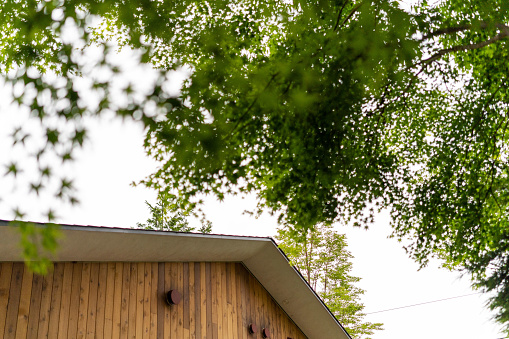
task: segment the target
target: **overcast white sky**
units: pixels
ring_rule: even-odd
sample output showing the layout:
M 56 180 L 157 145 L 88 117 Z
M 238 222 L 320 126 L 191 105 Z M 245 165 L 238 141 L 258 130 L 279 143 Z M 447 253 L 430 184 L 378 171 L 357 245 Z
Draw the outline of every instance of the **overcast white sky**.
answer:
M 141 187 L 131 187 L 129 183 L 143 178 L 155 169 L 156 164 L 146 157 L 142 148 L 143 132 L 140 125 L 115 119 L 104 118 L 88 122 L 90 139 L 83 151 L 78 153 L 77 161 L 69 168 L 63 167 L 61 171 L 76 179 L 81 204 L 76 207 L 62 206 L 57 210 L 61 223 L 118 227 L 134 227 L 137 222 L 145 221 L 149 215 L 144 200 L 154 201 L 155 193 Z M 460 279 L 459 274 L 438 268 L 438 263 L 432 261 L 431 266 L 418 272 L 418 266 L 407 257 L 401 246 L 393 239 L 386 239 L 390 232 L 387 215 L 379 215 L 373 227 L 368 231 L 344 227 L 337 229 L 347 235 L 350 250 L 354 256 L 353 263 L 353 274 L 362 278 L 358 286 L 366 290 L 363 300 L 367 313 L 475 293 L 470 289 L 468 279 Z M 431 338 L 494 339 L 505 337 L 499 332 L 500 326 L 490 320 L 491 314 L 484 307 L 486 295 L 472 295 L 466 297 L 369 315 L 366 320 L 384 323 L 385 330 L 377 333 L 374 339 L 427 339 Z M 24 186 L 17 185 L 3 176 L 5 163 L 19 156 L 20 149 L 13 149 L 8 136 L 16 125 L 24 124 L 26 114 L 8 105 L 0 92 L 0 130 L 0 219 L 12 219 L 11 207 L 20 205 L 29 215 L 29 219 L 35 221 L 45 221 L 40 213 L 46 201 L 28 196 Z M 205 211 L 214 224 L 213 233 L 241 235 L 274 236 L 277 222 L 266 214 L 257 220 L 241 212 L 254 206 L 254 199 L 229 198 L 221 204 L 213 199 L 206 199 Z

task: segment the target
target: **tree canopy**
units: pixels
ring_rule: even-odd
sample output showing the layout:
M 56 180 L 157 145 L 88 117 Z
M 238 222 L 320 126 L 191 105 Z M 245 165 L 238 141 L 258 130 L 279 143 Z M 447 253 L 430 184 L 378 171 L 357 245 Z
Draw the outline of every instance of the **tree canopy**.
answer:
M 77 200 L 71 180 L 63 176 L 50 185 L 53 170 L 47 154 L 57 155 L 63 162 L 72 160 L 73 150 L 80 147 L 87 136 L 80 119 L 108 111 L 123 117 L 132 117 L 146 126 L 146 152 L 160 162 L 160 169 L 142 182 L 148 186 L 177 195 L 183 204 L 198 204 L 200 194 L 213 194 L 221 199 L 225 194 L 252 193 L 259 197 L 259 208 L 277 214 L 281 223 L 305 231 L 321 223 L 349 222 L 368 227 L 377 209 L 390 208 L 395 236 L 403 240 L 410 255 L 424 266 L 431 255 L 444 259 L 445 265 L 471 274 L 475 286 L 496 293 L 490 304 L 501 322 L 509 324 L 509 244 L 508 147 L 508 73 L 509 2 L 502 0 L 445 0 L 430 4 L 424 0 L 407 7 L 395 0 L 318 0 L 308 1 L 246 0 L 216 1 L 86 0 L 5 0 L 0 5 L 0 69 L 17 102 L 39 120 L 42 141 L 33 155 L 40 178 L 28 183 L 34 194 L 50 188 L 57 197 L 74 204 Z M 118 85 L 114 76 L 129 71 L 111 61 L 113 43 L 140 50 L 140 63 L 149 63 L 157 70 L 148 90 L 137 90 L 136 81 Z M 191 73 L 178 96 L 165 89 L 169 71 L 184 67 Z M 28 144 L 31 133 L 21 127 L 12 133 L 13 144 Z M 15 162 L 7 163 L 7 175 L 20 177 L 21 167 Z M 103 52 L 96 60 L 87 57 L 90 46 L 101 46 Z M 14 216 L 21 220 L 24 211 L 17 209 Z M 50 209 L 46 215 L 52 220 L 55 213 Z

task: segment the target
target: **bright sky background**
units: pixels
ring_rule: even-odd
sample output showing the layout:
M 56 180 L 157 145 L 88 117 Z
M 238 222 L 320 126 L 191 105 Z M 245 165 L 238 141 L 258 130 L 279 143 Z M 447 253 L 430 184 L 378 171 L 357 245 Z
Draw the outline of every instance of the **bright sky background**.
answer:
M 143 201 L 154 201 L 155 193 L 141 187 L 131 187 L 129 183 L 143 178 L 155 169 L 156 164 L 146 157 L 142 148 L 143 132 L 140 125 L 111 118 L 88 121 L 90 139 L 83 151 L 77 153 L 77 161 L 70 167 L 63 167 L 61 171 L 76 179 L 81 204 L 77 207 L 61 206 L 57 212 L 61 223 L 118 227 L 134 227 L 136 223 L 145 221 L 150 214 Z M 338 228 L 340 232 L 346 233 L 350 250 L 353 255 L 353 275 L 363 278 L 358 286 L 366 290 L 362 300 L 368 313 L 473 293 L 466 278 L 460 279 L 459 274 L 438 268 L 439 263 L 432 261 L 429 267 L 418 272 L 418 265 L 409 259 L 400 245 L 393 239 L 386 239 L 390 232 L 387 214 L 378 216 L 372 228 L 368 231 L 346 227 Z M 471 339 L 496 339 L 505 337 L 499 332 L 500 326 L 490 320 L 491 314 L 484 307 L 486 295 L 472 295 L 466 297 L 369 315 L 366 320 L 384 323 L 385 330 L 375 334 L 374 339 L 448 339 L 452 338 Z M 240 235 L 274 236 L 277 222 L 266 214 L 257 220 L 241 212 L 254 206 L 254 198 L 230 198 L 221 203 L 210 198 L 206 199 L 205 210 L 213 225 L 213 233 Z M 12 219 L 11 207 L 19 205 L 29 213 L 29 219 L 35 221 L 45 221 L 40 213 L 45 202 L 28 196 L 24 186 L 14 184 L 10 179 L 0 176 L 0 219 Z M 25 123 L 26 114 L 8 105 L 0 92 L 0 169 L 2 175 L 5 163 L 19 156 L 20 149 L 12 149 L 9 135 L 15 126 Z

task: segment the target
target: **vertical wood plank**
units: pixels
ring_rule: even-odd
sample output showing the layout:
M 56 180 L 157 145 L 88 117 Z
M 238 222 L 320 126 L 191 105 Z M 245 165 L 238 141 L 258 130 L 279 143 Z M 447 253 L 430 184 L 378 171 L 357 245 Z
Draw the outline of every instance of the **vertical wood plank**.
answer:
M 226 263 L 222 262 L 220 265 L 221 269 L 221 303 L 223 315 L 223 334 L 222 338 L 228 338 L 230 334 L 230 331 L 228 321 L 228 291 L 226 290 L 226 286 L 228 285 L 226 281 Z
M 121 323 L 122 296 L 123 272 L 123 263 L 117 262 L 115 265 L 115 277 L 113 299 L 114 299 L 113 304 L 113 316 L 112 338 L 115 339 L 120 339 Z
M 176 338 L 172 331 L 175 330 L 176 335 L 176 315 L 175 308 L 166 306 L 168 305 L 163 305 L 164 309 L 164 338 Z M 173 268 L 172 263 L 164 263 L 164 283 L 163 298 L 166 298 L 166 293 L 175 287 L 173 284 L 173 276 L 174 272 Z
M 188 286 L 189 300 L 189 326 L 190 334 L 189 338 L 194 339 L 196 338 L 196 323 L 195 319 L 196 313 L 195 300 L 196 296 L 195 291 L 195 263 L 190 261 L 188 269 L 189 282 Z
M 120 336 L 121 339 L 128 339 L 129 311 L 129 297 L 130 277 L 131 267 L 129 263 L 123 263 L 123 272 L 121 302 L 121 315 L 120 319 L 121 323 Z
M 190 284 L 189 277 L 189 263 L 185 261 L 182 265 L 182 288 L 181 292 L 183 292 L 183 300 L 182 304 L 183 314 L 183 339 L 190 339 L 190 313 L 189 306 L 190 308 L 189 282 Z
M 79 297 L 78 321 L 77 328 L 77 338 L 82 339 L 86 337 L 87 327 L 88 312 L 89 298 L 90 282 L 91 274 L 91 264 L 85 261 L 82 265 L 81 279 Z
M 144 282 L 145 266 L 143 262 L 141 262 L 136 264 L 137 268 L 136 302 L 137 302 L 136 311 L 136 338 L 143 338 L 143 323 L 144 301 Z
M 0 336 L 3 336 L 5 331 L 6 321 L 7 312 L 6 312 L 8 304 L 9 298 L 9 294 L 11 283 L 13 266 L 12 262 L 5 262 L 0 264 L 1 269 L 0 274 L 0 311 L 1 309 L 0 316 Z
M 235 272 L 236 296 L 235 300 L 236 300 L 235 306 L 236 304 L 237 320 L 237 335 L 239 339 L 243 339 L 243 335 L 242 330 L 244 327 L 243 318 L 243 309 L 241 291 L 242 293 L 241 284 L 241 273 L 240 264 L 236 262 L 235 267 Z
M 297 339 L 294 334 L 292 330 L 292 327 L 290 321 L 286 318 L 284 319 L 286 331 L 285 335 L 286 335 L 292 338 L 296 338 Z
M 264 291 L 263 289 L 257 280 L 256 281 L 256 286 L 258 295 L 259 311 L 261 328 L 265 327 L 266 323 L 265 312 L 265 300 Z
M 277 324 L 277 327 L 278 337 L 283 337 L 284 335 L 284 333 L 282 327 L 282 317 L 281 319 L 282 312 L 277 304 L 275 307 L 276 311 L 275 320 Z
M 276 311 L 275 316 L 275 320 L 277 323 L 278 332 L 280 337 L 283 337 L 284 334 L 282 328 L 282 324 L 281 317 L 283 313 L 282 309 L 281 309 L 277 303 L 274 303 Z
M 137 263 L 131 263 L 130 268 L 130 273 L 129 296 L 129 312 L 128 335 L 128 339 L 132 339 L 136 337 L 136 317 L 137 295 Z
M 226 324 L 225 328 L 226 330 L 226 337 L 233 338 L 232 329 L 231 327 L 232 323 L 230 315 L 232 310 L 231 309 L 231 297 L 230 274 L 230 270 L 229 263 L 223 263 L 222 273 L 223 277 L 223 282 L 224 300 L 223 305 L 224 303 L 224 311 L 225 315 L 224 320 Z
M 279 333 L 277 317 L 277 310 L 273 301 L 272 298 L 268 298 L 270 299 L 269 308 L 270 319 L 271 329 L 274 334 L 274 336 L 280 336 Z
M 274 301 L 271 296 L 269 296 L 270 318 L 270 323 L 275 333 L 279 335 L 278 325 L 277 318 L 277 312 L 276 305 Z
M 53 285 L 50 310 L 49 314 L 48 337 L 51 338 L 57 338 L 58 334 L 58 329 L 60 314 L 60 308 L 61 304 L 64 270 L 65 263 L 55 263 L 54 268 Z
M 246 303 L 243 305 L 246 305 L 246 321 L 248 325 L 253 322 L 252 308 L 252 304 L 253 302 L 251 298 L 250 281 L 250 275 L 247 269 L 244 273 L 244 281 L 245 295 Z
M 170 317 L 169 310 L 164 309 L 164 298 L 166 290 L 165 287 L 165 273 L 167 269 L 165 266 L 165 263 L 158 263 L 158 268 L 157 291 L 157 338 L 168 338 L 170 333 L 169 327 L 166 331 L 166 325 L 170 323 L 169 318 Z
M 41 302 L 39 318 L 38 333 L 37 337 L 41 339 L 47 339 L 48 337 L 49 318 L 50 312 L 53 286 L 54 272 L 54 268 L 42 279 Z
M 281 331 L 283 335 L 283 336 L 287 336 L 288 338 L 288 330 L 287 332 L 285 317 L 281 317 L 280 320 L 281 327 Z
M 201 316 L 200 323 L 201 339 L 206 339 L 208 334 L 207 331 L 207 304 L 210 294 L 207 294 L 207 284 L 206 263 L 200 263 L 200 297 L 201 301 L 200 308 Z M 210 268 L 209 271 L 209 280 L 210 278 Z M 209 317 L 209 322 L 211 321 Z
M 100 266 L 99 263 L 91 263 L 90 266 L 89 292 L 87 315 L 86 339 L 95 339 L 96 323 L 96 319 L 98 291 L 98 283 Z
M 21 289 L 21 294 L 19 303 L 18 316 L 16 328 L 16 338 L 26 338 L 28 329 L 28 320 L 30 308 L 30 304 L 32 289 L 33 278 L 33 274 L 30 270 L 25 267 L 23 275 L 23 279 Z
M 144 282 L 143 286 L 144 290 L 143 295 L 144 295 L 143 308 L 143 332 L 142 339 L 148 339 L 150 334 L 150 322 L 151 316 L 150 312 L 151 298 L 151 270 L 152 264 L 147 262 L 144 266 Z
M 158 310 L 159 300 L 158 295 L 159 288 L 158 279 L 159 267 L 158 263 L 151 263 L 151 284 L 150 307 L 150 339 L 158 339 Z
M 114 304 L 115 282 L 116 265 L 113 261 L 107 264 L 107 271 L 105 300 L 104 317 L 104 338 L 109 339 L 113 337 L 113 310 Z
M 230 316 L 231 322 L 231 332 L 233 337 L 235 338 L 239 338 L 238 331 L 237 310 L 236 279 L 235 263 L 230 263 L 230 285 L 231 303 L 232 307 Z
M 72 283 L 73 271 L 73 264 L 67 261 L 64 265 L 64 273 L 62 287 L 62 293 L 60 309 L 60 313 L 58 329 L 58 339 L 65 339 L 67 338 L 69 314 L 71 294 Z
M 207 324 L 206 330 L 206 334 L 205 338 L 214 338 L 213 323 L 213 314 L 212 316 L 213 300 L 214 298 L 212 290 L 212 263 L 205 263 L 205 273 L 206 281 L 205 279 L 206 287 L 206 316 Z M 217 324 L 216 326 L 216 339 L 217 337 Z M 216 322 L 217 320 L 217 314 L 216 316 Z
M 281 334 L 286 338 L 286 331 L 284 327 L 284 319 L 287 316 L 285 312 L 280 309 L 279 312 L 278 317 L 280 329 Z
M 259 316 L 258 318 L 259 313 L 257 309 L 257 297 L 255 287 L 255 281 L 251 274 L 249 274 L 249 286 L 251 311 L 252 323 L 254 323 L 258 326 L 260 326 L 260 322 Z
M 177 305 L 178 317 L 177 338 L 182 339 L 184 335 L 183 318 L 183 314 L 184 302 L 181 302 L 181 303 Z M 183 291 L 183 263 L 178 261 L 177 266 L 177 270 L 178 274 L 177 281 L 177 289 L 181 294 Z
M 240 332 L 239 338 L 246 339 L 248 322 L 246 315 L 246 299 L 245 292 L 246 294 L 245 279 L 245 272 L 244 268 L 241 264 L 237 264 L 237 268 L 236 272 L 237 276 L 237 294 L 238 292 L 237 302 L 239 306 L 238 311 L 240 318 L 239 328 Z
M 14 263 L 13 266 L 11 278 L 9 298 L 7 307 L 6 322 L 5 327 L 4 338 L 15 338 L 17 325 L 19 307 L 21 294 L 21 290 L 23 278 L 24 270 L 24 263 Z
M 225 337 L 229 338 L 233 338 L 232 324 L 232 320 L 230 315 L 232 311 L 231 308 L 231 296 L 230 273 L 230 268 L 229 263 L 222 263 L 222 279 L 223 285 L 222 287 L 224 295 L 223 300 L 224 298 L 223 307 L 223 321 L 226 325 L 225 326 Z
M 257 323 L 261 331 L 263 324 L 262 307 L 260 291 L 258 282 L 253 276 L 253 285 L 255 296 L 255 308 Z
M 211 277 L 211 290 L 212 294 L 211 295 L 212 301 L 211 306 L 212 304 L 212 338 L 217 339 L 220 332 L 220 326 L 219 322 L 220 316 L 220 311 L 218 303 L 218 282 L 220 282 L 220 276 L 218 277 L 218 272 L 216 263 L 210 263 Z
M 261 289 L 262 299 L 262 312 L 264 320 L 264 327 L 269 328 L 269 330 L 271 326 L 269 313 L 268 306 L 268 301 L 269 295 L 268 293 L 263 286 L 259 283 L 260 289 Z
M 171 320 L 170 339 L 182 339 L 178 337 L 178 326 L 179 328 L 178 319 L 178 305 L 174 305 L 169 307 L 171 316 Z M 170 269 L 169 274 L 170 272 L 170 280 L 166 290 L 168 291 L 174 289 L 178 290 L 178 268 L 177 263 L 169 263 Z
M 261 301 L 261 308 L 262 324 L 263 328 L 270 328 L 270 325 L 268 320 L 267 307 L 267 295 L 266 291 L 260 283 L 258 282 L 259 289 L 260 293 L 260 296 L 259 300 Z
M 106 298 L 107 276 L 107 270 L 108 266 L 106 262 L 101 262 L 99 265 L 98 291 L 97 294 L 96 319 L 96 328 L 95 333 L 97 339 L 101 339 L 104 338 L 104 333 L 105 311 Z
M 226 291 L 225 272 L 225 268 L 224 263 L 221 262 L 216 264 L 217 270 L 217 289 L 218 301 L 218 334 L 219 338 L 225 338 L 228 336 L 227 329 L 226 306 Z
M 285 316 L 284 318 L 283 316 L 282 320 L 282 324 L 284 335 L 288 337 L 291 337 L 290 331 L 288 326 L 288 322 Z
M 202 329 L 201 321 L 202 317 L 201 312 L 201 301 L 202 303 L 201 296 L 201 263 L 196 262 L 194 265 L 194 297 L 195 305 L 194 303 L 195 315 L 195 338 L 200 339 L 202 338 L 202 333 L 201 329 Z
M 69 312 L 67 316 L 68 316 L 68 331 L 67 338 L 77 338 L 77 330 L 79 315 L 80 294 L 81 290 L 81 284 L 83 265 L 82 263 L 76 263 L 72 265 L 73 267 L 73 271 L 71 291 Z

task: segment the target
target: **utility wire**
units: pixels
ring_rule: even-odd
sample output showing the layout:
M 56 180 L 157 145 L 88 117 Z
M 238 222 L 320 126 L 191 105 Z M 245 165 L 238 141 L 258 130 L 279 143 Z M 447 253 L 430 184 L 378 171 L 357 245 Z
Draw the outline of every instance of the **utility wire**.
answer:
M 458 296 L 452 297 L 436 300 L 426 302 L 410 305 L 393 308 L 389 309 L 372 312 L 366 313 L 367 314 L 372 314 L 384 312 L 392 311 L 394 310 L 406 308 L 418 306 L 426 304 L 440 302 L 452 299 L 461 298 L 463 297 L 475 295 L 483 293 L 484 292 L 476 292 L 478 293 L 474 293 Z

